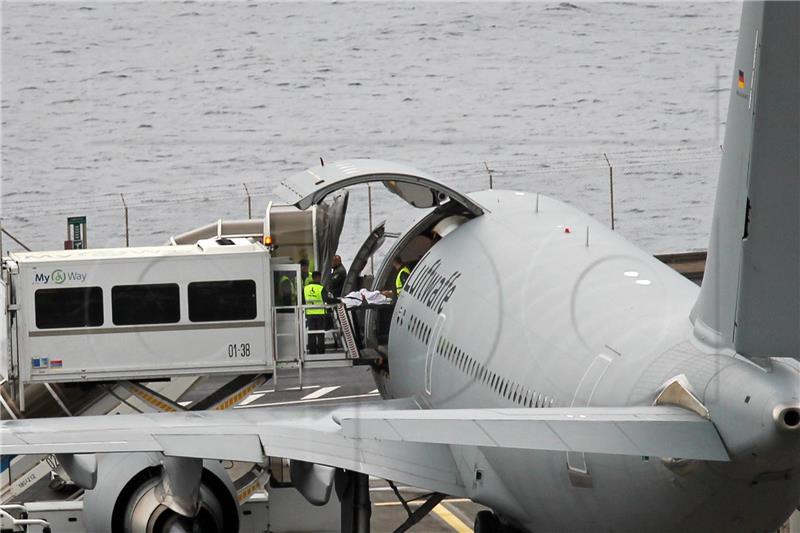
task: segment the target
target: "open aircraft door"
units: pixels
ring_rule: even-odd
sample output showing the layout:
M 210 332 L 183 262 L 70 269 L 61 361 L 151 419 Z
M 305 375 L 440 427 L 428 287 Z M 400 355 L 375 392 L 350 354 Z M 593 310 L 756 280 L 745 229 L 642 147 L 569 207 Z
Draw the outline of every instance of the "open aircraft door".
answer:
M 451 202 L 459 203 L 471 216 L 481 216 L 485 209 L 465 195 L 449 187 L 427 174 L 406 165 L 381 160 L 365 159 L 354 159 L 335 162 L 314 167 L 294 175 L 283 181 L 274 192 L 278 198 L 303 210 L 322 201 L 325 197 L 338 190 L 353 185 L 374 182 L 382 182 L 389 190 L 417 208 L 432 208 Z
M 374 254 L 383 244 L 386 238 L 385 231 L 385 221 L 381 221 L 371 232 L 360 248 L 350 266 L 344 285 L 343 294 L 347 294 L 360 289 L 358 282 L 359 277 Z

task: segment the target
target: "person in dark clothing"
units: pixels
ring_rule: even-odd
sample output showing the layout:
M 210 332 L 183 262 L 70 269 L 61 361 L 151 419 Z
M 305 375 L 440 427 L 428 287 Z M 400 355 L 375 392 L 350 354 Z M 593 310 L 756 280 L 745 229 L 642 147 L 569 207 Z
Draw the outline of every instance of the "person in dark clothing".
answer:
M 330 276 L 327 282 L 327 288 L 326 292 L 330 301 L 337 301 L 341 297 L 347 275 L 346 268 L 343 266 L 340 255 L 334 255 L 331 260 L 331 271 Z
M 301 272 L 301 284 L 300 282 L 301 287 L 304 287 L 312 282 L 312 277 L 309 271 L 309 260 L 304 258 L 299 261 Z

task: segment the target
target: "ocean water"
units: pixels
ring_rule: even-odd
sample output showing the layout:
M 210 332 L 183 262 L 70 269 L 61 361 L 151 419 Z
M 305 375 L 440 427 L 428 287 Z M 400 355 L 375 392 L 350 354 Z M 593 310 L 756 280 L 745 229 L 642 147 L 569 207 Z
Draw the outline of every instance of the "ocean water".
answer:
M 487 163 L 496 187 L 540 192 L 569 202 L 609 222 L 608 172 L 604 152 L 614 167 L 617 231 L 651 252 L 704 248 L 709 228 L 741 6 L 737 3 L 342 3 L 150 2 L 3 2 L 2 7 L 2 215 L 4 227 L 34 249 L 61 248 L 68 215 L 87 215 L 90 247 L 125 245 L 122 194 L 129 207 L 131 245 L 161 244 L 173 235 L 217 219 L 247 217 L 246 183 L 254 216 L 261 215 L 275 185 L 284 177 L 325 160 L 366 157 L 406 161 L 467 192 L 488 187 Z M 341 248 L 346 263 L 368 231 L 366 187 L 354 188 Z M 390 230 L 400 231 L 421 214 L 378 187 L 373 187 L 374 223 L 388 218 Z

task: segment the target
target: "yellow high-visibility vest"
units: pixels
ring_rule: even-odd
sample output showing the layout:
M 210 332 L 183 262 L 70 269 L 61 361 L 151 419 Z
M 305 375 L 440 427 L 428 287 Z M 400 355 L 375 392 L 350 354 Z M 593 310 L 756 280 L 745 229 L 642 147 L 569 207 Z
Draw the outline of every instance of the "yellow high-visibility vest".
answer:
M 403 266 L 399 271 L 396 277 L 395 283 L 396 287 L 396 291 L 398 295 L 403 291 L 404 282 L 402 279 L 402 274 L 410 275 L 411 271 L 407 266 Z
M 324 305 L 323 297 L 322 297 L 324 289 L 321 284 L 312 282 L 303 288 L 306 305 Z M 322 308 L 312 308 L 305 311 L 307 316 L 322 315 L 326 315 L 326 310 Z

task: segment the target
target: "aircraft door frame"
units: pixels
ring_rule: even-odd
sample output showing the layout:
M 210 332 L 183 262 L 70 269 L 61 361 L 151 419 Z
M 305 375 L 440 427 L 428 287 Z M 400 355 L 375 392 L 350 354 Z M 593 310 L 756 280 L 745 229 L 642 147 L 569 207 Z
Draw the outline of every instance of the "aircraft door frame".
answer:
M 437 345 L 438 345 L 446 318 L 446 314 L 440 313 L 437 318 L 431 337 L 431 340 L 427 347 L 426 355 L 424 381 L 424 388 L 426 393 L 430 396 L 432 395 L 432 367 Z
M 270 272 L 272 284 L 271 306 L 272 310 L 274 361 L 279 362 L 294 361 L 299 362 L 305 350 L 304 335 L 305 327 L 302 305 L 302 292 L 300 265 L 295 263 L 270 263 Z M 289 274 L 294 280 L 294 301 L 292 306 L 278 305 L 279 282 L 281 274 Z

